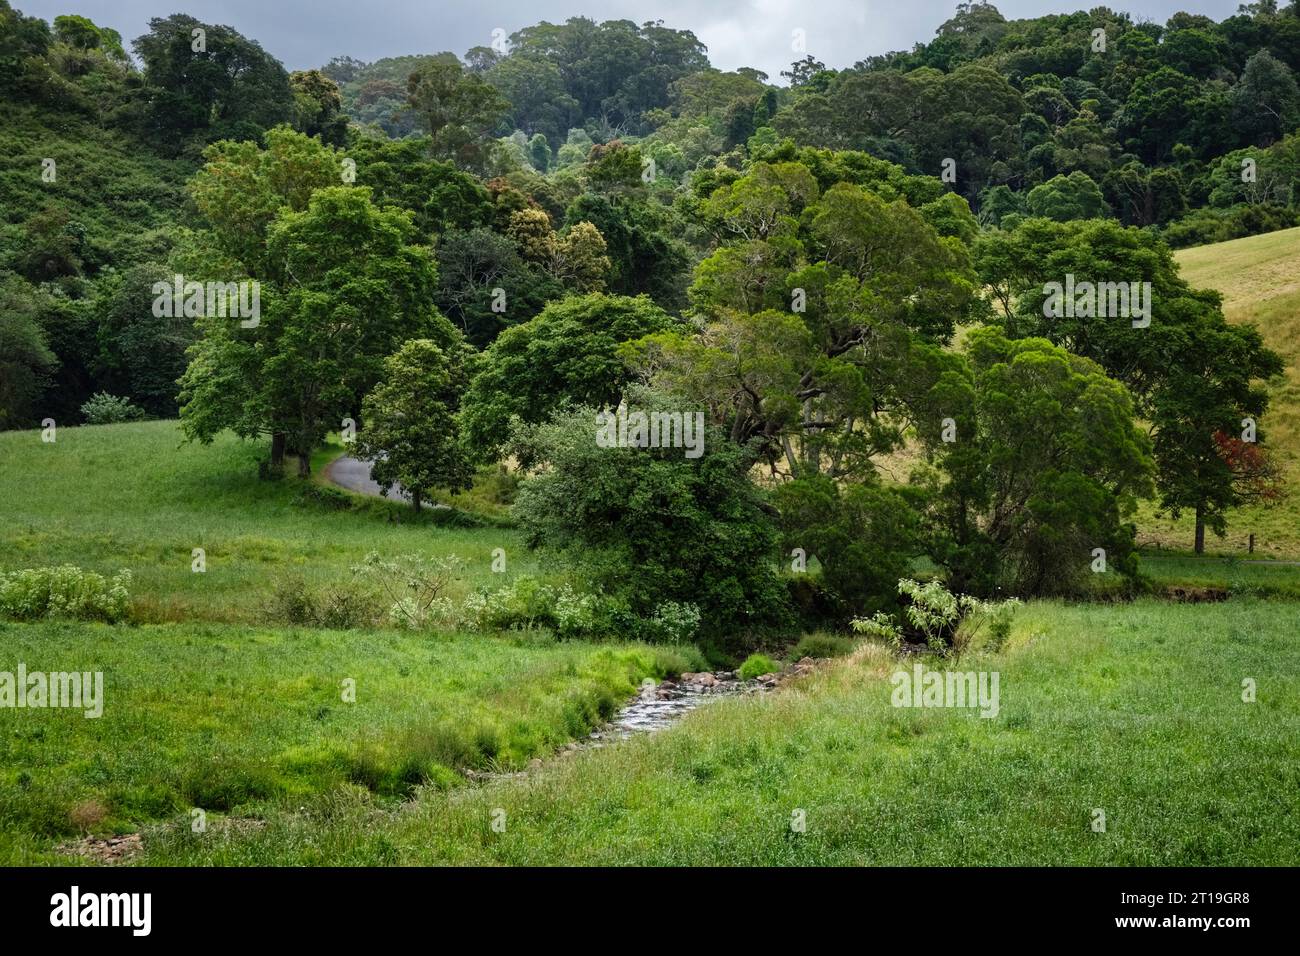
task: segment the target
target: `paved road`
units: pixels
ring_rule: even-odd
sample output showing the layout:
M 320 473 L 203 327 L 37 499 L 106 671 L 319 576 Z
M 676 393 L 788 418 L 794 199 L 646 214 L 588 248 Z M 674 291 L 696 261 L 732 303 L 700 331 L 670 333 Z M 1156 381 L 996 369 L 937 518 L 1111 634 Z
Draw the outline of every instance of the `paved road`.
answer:
M 371 477 L 371 463 L 345 455 L 329 463 L 324 470 L 324 476 L 326 480 L 345 489 L 371 496 L 410 502 L 397 482 L 385 489 Z M 423 507 L 434 508 L 448 508 L 446 505 L 425 502 Z

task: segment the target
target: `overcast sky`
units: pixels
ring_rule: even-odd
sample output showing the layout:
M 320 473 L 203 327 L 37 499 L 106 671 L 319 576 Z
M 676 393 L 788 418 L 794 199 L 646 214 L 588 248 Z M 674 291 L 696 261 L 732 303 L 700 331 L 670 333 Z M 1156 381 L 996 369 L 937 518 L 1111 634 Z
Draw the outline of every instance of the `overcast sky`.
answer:
M 929 40 L 955 9 L 956 0 L 469 0 L 167 0 L 10 0 L 13 7 L 49 20 L 62 13 L 79 13 L 119 31 L 128 42 L 144 32 L 150 18 L 183 11 L 205 22 L 228 25 L 261 44 L 291 70 L 320 66 L 335 55 L 348 55 L 367 61 L 397 55 L 452 51 L 460 55 L 474 45 L 489 45 L 495 28 L 509 33 L 542 20 L 558 22 L 580 14 L 596 19 L 663 20 L 668 27 L 691 30 L 707 45 L 712 63 L 721 69 L 756 66 L 778 81 L 780 70 L 803 55 L 792 50 L 793 30 L 804 30 L 808 52 L 832 67 L 844 67 L 868 55 L 909 48 L 916 42 Z M 1107 5 L 1159 23 L 1181 9 L 1220 20 L 1234 13 L 1240 0 L 1112 0 Z M 995 0 L 995 4 L 1008 19 L 1093 8 L 1103 0 Z

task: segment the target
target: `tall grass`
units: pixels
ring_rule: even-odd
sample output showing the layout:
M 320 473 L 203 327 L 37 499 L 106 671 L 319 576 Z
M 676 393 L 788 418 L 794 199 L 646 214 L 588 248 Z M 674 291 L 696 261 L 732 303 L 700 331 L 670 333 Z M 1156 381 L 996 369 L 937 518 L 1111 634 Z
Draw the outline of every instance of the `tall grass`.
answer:
M 517 769 L 612 715 L 645 677 L 661 677 L 683 665 L 669 653 L 645 647 L 552 642 L 539 638 L 272 629 L 210 624 L 131 627 L 72 623 L 0 624 L 1 670 L 103 672 L 103 715 L 95 720 L 68 709 L 0 709 L 0 861 L 39 853 L 82 829 L 99 834 L 134 829 L 146 822 L 196 809 L 253 816 L 275 807 L 296 809 L 303 801 L 341 788 L 360 787 L 378 799 L 406 797 L 419 784 L 443 787 L 465 783 L 461 769 Z
M 726 700 L 692 712 L 676 729 L 556 762 L 523 782 L 505 782 L 449 795 L 429 790 L 403 811 L 376 817 L 362 804 L 328 820 L 301 814 L 275 815 L 263 832 L 215 839 L 196 839 L 184 826 L 165 826 L 147 836 L 148 863 L 328 863 L 762 865 L 1295 865 L 1300 862 L 1300 670 L 1297 666 L 1295 624 L 1300 605 L 1247 601 L 1193 607 L 1146 600 L 1123 606 L 1028 605 L 1019 615 L 1009 645 L 998 655 L 964 657 L 956 668 L 1000 672 L 1001 711 L 994 720 L 970 710 L 893 708 L 888 674 L 898 665 L 878 648 L 862 652 L 776 695 Z M 1255 680 L 1258 700 L 1243 702 L 1242 681 Z M 1105 832 L 1093 830 L 1096 809 L 1105 813 Z M 505 811 L 504 833 L 490 827 L 497 812 Z M 798 810 L 807 824 L 804 833 L 791 827 Z

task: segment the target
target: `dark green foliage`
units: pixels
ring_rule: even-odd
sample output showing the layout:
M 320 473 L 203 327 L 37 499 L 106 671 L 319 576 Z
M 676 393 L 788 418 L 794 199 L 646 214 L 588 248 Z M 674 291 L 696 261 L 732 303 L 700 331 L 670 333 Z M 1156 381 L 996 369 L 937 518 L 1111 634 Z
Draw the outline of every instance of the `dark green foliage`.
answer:
M 13 277 L 0 288 L 0 429 L 34 426 L 47 410 L 40 407 L 39 400 L 58 361 L 48 346 L 46 336 L 37 318 L 35 306 L 22 282 Z
M 343 146 L 347 135 L 347 117 L 341 111 L 341 98 L 337 84 L 318 70 L 296 72 L 290 75 L 290 85 L 294 99 L 294 127 L 308 135 L 315 136 L 328 145 Z
M 956 189 L 975 203 L 1003 184 L 1023 197 L 1054 178 L 1082 172 L 1104 187 L 1111 212 L 1092 203 L 1083 215 L 1114 215 L 1136 225 L 1164 224 L 1182 215 L 1184 201 L 1200 202 L 1207 165 L 1223 153 L 1245 145 L 1265 147 L 1293 131 L 1300 120 L 1295 71 L 1300 65 L 1300 16 L 1260 6 L 1220 22 L 1176 13 L 1165 27 L 1104 8 L 1007 22 L 989 3 L 964 4 L 933 41 L 908 52 L 869 58 L 846 70 L 817 73 L 818 83 L 799 82 L 771 122 L 778 132 L 805 144 L 863 150 L 903 162 L 910 170 L 938 176 L 943 159 L 955 161 Z M 1009 211 L 1003 202 L 983 219 L 996 224 Z M 1060 219 L 1075 218 L 1042 205 L 1034 213 Z M 1105 48 L 1096 47 L 1095 30 L 1104 30 Z
M 1082 172 L 1076 171 L 1067 176 L 1058 176 L 1030 191 L 1027 196 L 1028 214 L 1062 222 L 1070 220 L 1101 218 L 1109 212 L 1100 189 L 1092 179 Z
M 566 224 L 571 225 L 584 221 L 592 223 L 604 237 L 614 269 L 607 286 L 610 292 L 627 296 L 648 295 L 664 309 L 679 311 L 685 304 L 686 273 L 690 260 L 688 249 L 668 232 L 667 212 L 635 196 L 607 196 L 584 194 L 568 207 L 565 217 Z M 639 182 L 640 166 L 637 162 L 637 178 Z
M 612 128 L 622 128 L 638 134 L 647 132 L 644 113 L 668 105 L 672 82 L 708 66 L 704 47 L 691 32 L 671 29 L 654 20 L 638 26 L 630 20 L 613 20 L 599 23 L 584 17 L 574 17 L 559 25 L 545 22 L 522 29 L 510 37 L 510 54 L 498 60 L 484 73 L 488 80 L 503 90 L 518 107 L 535 105 L 516 114 L 514 125 L 528 133 L 542 132 L 550 142 L 562 141 L 569 128 L 600 117 Z
M 468 445 L 478 457 L 494 458 L 508 437 L 511 417 L 538 424 L 567 401 L 598 407 L 616 404 L 632 376 L 618 353 L 619 344 L 671 328 L 675 321 L 646 297 L 630 298 L 596 293 L 552 303 L 530 321 L 506 330 L 484 353 L 464 400 L 463 424 Z
M 665 601 L 697 605 L 703 618 L 702 631 L 737 634 L 783 623 L 787 614 L 783 590 L 775 572 L 777 535 L 758 492 L 747 475 L 753 459 L 748 449 L 735 445 L 716 429 L 706 429 L 702 456 L 688 459 L 683 448 L 598 447 L 596 409 L 588 405 L 556 414 L 548 423 L 520 432 L 515 443 L 516 454 L 545 466 L 522 485 L 513 510 L 528 543 L 563 557 L 602 592 L 624 598 L 637 615 L 650 618 Z M 645 392 L 637 392 L 631 399 L 637 410 L 686 411 Z
M 430 137 L 430 152 L 436 158 L 450 161 L 463 169 L 483 171 L 491 157 L 492 148 L 489 136 L 509 105 L 496 89 L 476 75 L 465 71 L 458 61 L 439 59 L 424 64 L 409 76 L 406 84 L 408 105 Z
M 205 24 L 183 13 L 150 20 L 150 31 L 133 42 L 133 48 L 143 63 L 143 132 L 161 154 L 196 153 L 203 144 L 225 138 L 256 138 L 264 130 L 293 118 L 295 107 L 294 94 L 284 67 L 255 41 L 249 40 L 228 26 Z M 195 30 L 204 31 L 197 39 Z
M 122 394 L 130 395 L 150 413 L 160 417 L 173 417 L 177 412 L 177 382 L 187 367 L 186 351 L 197 337 L 192 320 L 182 317 L 155 316 L 153 306 L 156 296 L 153 284 L 163 281 L 170 291 L 174 278 L 170 270 L 155 264 L 146 264 L 108 275 L 98 286 L 91 307 L 98 320 L 99 353 L 94 364 L 95 378 L 103 385 L 120 389 Z
M 855 483 L 842 486 L 821 474 L 782 484 L 774 494 L 774 503 L 780 512 L 784 551 L 802 550 L 805 561 L 817 560 L 821 567 L 821 580 L 839 600 L 842 614 L 867 614 L 896 605 L 897 580 L 908 575 L 912 559 L 918 550 L 918 497 L 909 490 L 888 488 L 876 483 Z
M 990 234 L 976 243 L 976 260 L 982 275 L 1002 304 L 1006 328 L 1019 336 L 1043 335 L 1078 355 L 1092 359 L 1132 391 L 1139 413 L 1151 423 L 1162 505 L 1175 514 L 1186 508 L 1221 529 L 1221 510 L 1234 499 L 1231 475 L 1221 467 L 1214 440 L 1215 432 L 1239 433 L 1242 416 L 1261 416 L 1269 403 L 1262 383 L 1282 370 L 1281 358 L 1264 347 L 1256 329 L 1226 323 L 1216 293 L 1192 290 L 1181 276 L 1166 245 L 1149 232 L 1102 221 L 1058 224 L 1031 218 L 1007 233 Z M 1150 283 L 1148 325 L 1124 316 L 1044 315 L 1045 282 L 1062 283 L 1070 273 L 1079 281 Z
M 384 488 L 398 482 L 417 512 L 428 493 L 439 488 L 456 492 L 469 487 L 472 475 L 460 445 L 454 412 L 465 383 L 461 354 L 449 352 L 427 339 L 410 339 L 384 361 L 383 377 L 362 402 L 363 429 L 358 438 L 358 455 L 373 462 L 370 476 Z
M 467 230 L 490 223 L 492 207 L 488 192 L 475 177 L 457 170 L 453 164 L 429 159 L 428 139 L 418 138 L 397 141 L 353 133 L 344 154 L 356 163 L 356 184 L 370 187 L 378 204 L 392 203 L 412 212 L 416 227 L 427 241 L 452 229 Z
M 483 226 L 466 230 L 450 230 L 439 238 L 436 251 L 439 268 L 439 283 L 435 302 L 447 317 L 462 330 L 467 340 L 477 348 L 488 348 L 503 331 L 538 314 L 549 301 L 564 296 L 564 287 L 541 268 L 524 260 L 515 243 L 505 236 Z
M 928 479 L 927 551 L 948 573 L 949 588 L 955 593 L 1032 595 L 1072 593 L 1083 588 L 1099 548 L 1104 550 L 1108 570 L 1131 576 L 1136 571 L 1132 526 L 1122 523 L 1150 487 L 1150 442 L 1133 421 L 1133 404 L 1127 390 L 1090 361 L 1073 355 L 1043 339 L 1010 340 L 995 329 L 980 329 L 968 338 L 969 370 L 952 370 L 937 381 L 931 393 L 932 407 L 947 413 L 918 422 L 918 432 L 943 474 Z

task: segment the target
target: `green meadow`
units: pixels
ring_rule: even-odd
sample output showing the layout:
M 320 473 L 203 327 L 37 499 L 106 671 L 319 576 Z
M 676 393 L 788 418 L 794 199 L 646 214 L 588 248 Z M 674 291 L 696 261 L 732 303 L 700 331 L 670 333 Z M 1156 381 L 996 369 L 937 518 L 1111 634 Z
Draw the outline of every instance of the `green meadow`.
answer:
M 190 820 L 191 809 L 246 819 L 276 808 L 295 808 L 339 790 L 362 790 L 382 804 L 408 797 L 417 785 L 449 787 L 465 783 L 462 770 L 514 770 L 588 730 L 634 693 L 639 680 L 681 668 L 680 660 L 664 650 L 455 635 L 331 631 L 209 624 L 123 625 L 46 623 L 0 626 L 3 670 L 103 672 L 103 716 L 89 720 L 80 709 L 0 710 L 0 862 L 53 861 L 50 849 L 82 833 L 130 832 L 169 816 Z
M 59 428 L 52 443 L 43 443 L 39 431 L 0 432 L 0 496 L 5 520 L 0 523 L 0 569 L 69 563 L 110 575 L 121 567 L 132 570 L 136 617 L 148 621 L 215 621 L 255 623 L 263 619 L 263 607 L 281 582 L 325 588 L 346 583 L 367 552 L 453 554 L 466 561 L 458 591 L 492 582 L 492 549 L 504 548 L 510 572 L 533 567 L 515 535 L 496 520 L 458 512 L 417 515 L 399 502 L 365 499 L 320 483 L 321 466 L 343 449 L 333 446 L 316 456 L 316 481 L 258 479 L 257 458 L 265 456 L 265 446 L 224 436 L 209 446 L 184 443 L 176 421 L 155 421 L 141 424 Z M 193 571 L 195 548 L 204 551 L 205 572 Z M 438 521 L 468 525 L 439 527 Z
M 276 813 L 256 832 L 196 837 L 182 821 L 150 832 L 144 861 L 151 864 L 806 865 L 1296 865 L 1300 860 L 1300 673 L 1294 643 L 1300 605 L 1247 600 L 1197 607 L 1146 600 L 1127 606 L 1069 606 L 1040 602 L 1025 608 L 1004 651 L 930 666 L 1000 673 L 1000 711 L 989 720 L 968 709 L 893 708 L 889 675 L 903 665 L 872 645 L 776 694 L 723 701 L 696 711 L 674 728 L 550 764 L 527 778 L 454 791 L 427 790 L 397 811 L 376 813 L 371 799 L 356 792 L 333 803 L 328 813 Z M 1254 681 L 1256 699 L 1243 701 L 1245 679 Z

